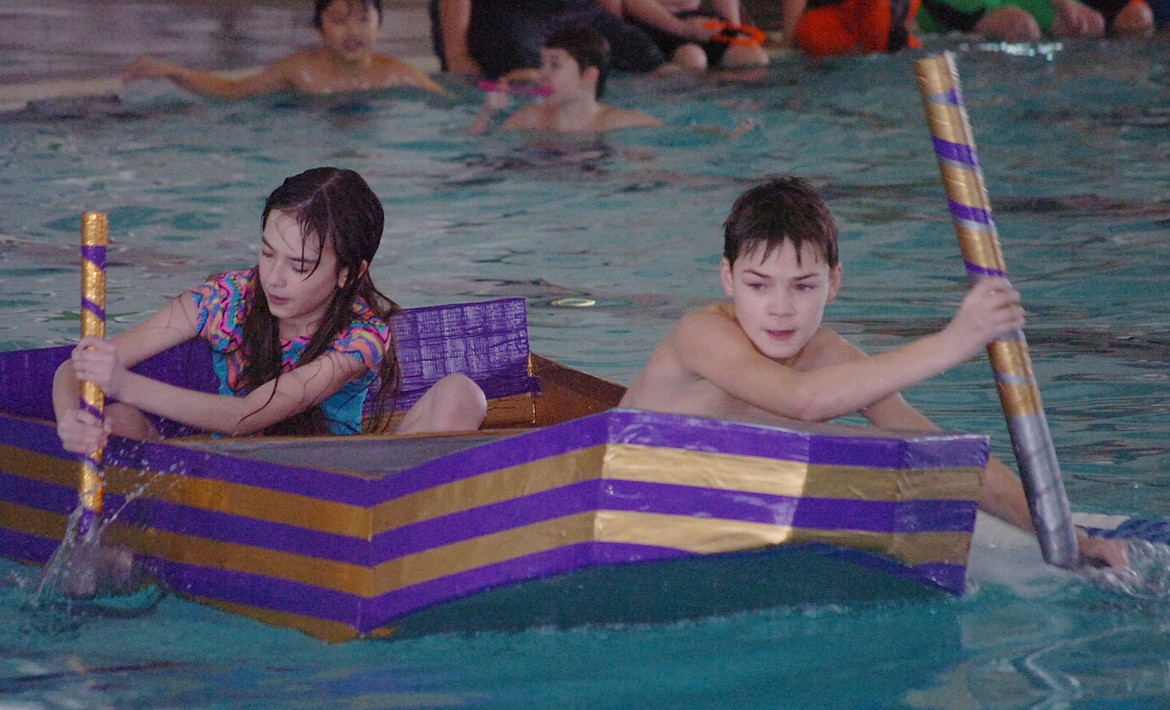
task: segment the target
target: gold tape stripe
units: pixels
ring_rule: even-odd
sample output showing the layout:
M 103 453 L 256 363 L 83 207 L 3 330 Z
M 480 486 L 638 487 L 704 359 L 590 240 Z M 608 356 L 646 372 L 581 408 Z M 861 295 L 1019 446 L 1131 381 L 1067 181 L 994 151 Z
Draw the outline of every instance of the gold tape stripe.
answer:
M 0 501 L 0 518 L 3 522 L 0 527 L 22 533 L 53 540 L 63 540 L 68 523 L 68 516 L 36 509 L 5 501 Z
M 963 258 L 970 263 L 1003 273 L 1007 273 L 1007 268 L 1003 258 L 1002 250 L 996 236 L 988 232 L 976 229 L 958 221 L 953 221 L 955 232 Z
M 1043 413 L 1043 405 L 1038 396 L 1038 391 L 1034 385 L 1015 385 L 998 382 L 996 384 L 1003 408 L 1007 416 L 1014 417 L 1024 417 L 1037 415 Z
M 997 374 L 1006 375 L 1022 384 L 1024 380 L 1034 382 L 1034 374 L 1025 341 L 1015 340 L 1011 341 L 997 340 L 991 343 L 989 347 L 989 355 L 993 360 Z
M 408 523 L 423 521 L 560 488 L 582 481 L 601 478 L 605 445 L 571 451 L 561 455 L 504 468 L 421 491 L 374 506 L 372 528 L 377 533 L 389 531 Z
M 159 471 L 107 466 L 105 470 L 106 492 L 121 495 L 139 493 L 155 499 L 248 518 L 292 525 L 318 531 L 369 539 L 369 513 L 367 508 L 320 500 L 310 497 L 210 479 L 194 478 Z M 77 471 L 75 462 L 12 447 L 0 446 L 0 458 L 12 457 L 20 462 L 19 470 L 13 472 L 28 479 L 66 487 L 77 486 Z
M 949 91 L 957 86 L 957 78 L 943 54 L 922 59 L 917 62 L 918 70 L 917 75 L 922 95 L 928 97 Z
M 950 200 L 964 206 L 991 212 L 990 198 L 983 185 L 975 168 L 942 161 L 939 166 L 942 178 L 947 187 L 946 191 Z
M 970 533 L 953 532 L 899 533 L 893 534 L 862 531 L 808 529 L 758 523 L 701 518 L 687 518 L 660 514 L 620 511 L 600 511 L 597 517 L 597 539 L 609 542 L 643 544 L 680 549 L 699 554 L 711 554 L 756 548 L 785 543 L 823 542 L 841 546 L 887 554 L 911 565 L 927 562 L 948 562 L 965 563 L 970 539 Z
M 108 490 L 124 495 L 148 485 L 146 495 L 162 500 L 238 516 L 298 526 L 302 528 L 366 539 L 410 522 L 426 520 L 566 486 L 579 481 L 601 478 L 654 482 L 772 495 L 876 500 L 969 499 L 977 498 L 980 481 L 979 469 L 934 469 L 922 471 L 817 466 L 766 458 L 615 444 L 578 450 L 560 456 L 506 468 L 423 491 L 375 506 L 373 510 L 237 484 L 156 472 L 149 476 L 138 470 L 111 466 L 107 472 Z M 23 467 L 26 477 L 71 487 L 76 479 L 69 461 L 27 452 Z
M 756 548 L 788 542 L 818 541 L 890 554 L 910 564 L 934 561 L 963 563 L 971 536 L 965 533 L 918 533 L 894 535 L 864 532 L 803 530 L 769 524 L 619 511 L 581 513 L 454 543 L 392 560 L 370 568 L 247 546 L 219 542 L 154 530 L 143 532 L 120 527 L 109 529 L 109 540 L 142 553 L 181 563 L 282 579 L 368 598 L 429 581 L 569 545 L 597 541 L 661 546 L 705 554 Z
M 779 496 L 833 498 L 857 500 L 973 499 L 977 497 L 981 478 L 981 469 L 964 467 L 939 469 L 909 470 L 848 466 L 809 465 L 804 463 L 760 457 L 667 449 L 634 445 L 615 444 L 609 446 L 606 456 L 606 478 L 613 479 L 664 483 Z
M 972 147 L 969 123 L 965 112 L 961 107 L 945 104 L 928 103 L 926 107 L 926 116 L 932 136 L 942 139 L 955 144 Z

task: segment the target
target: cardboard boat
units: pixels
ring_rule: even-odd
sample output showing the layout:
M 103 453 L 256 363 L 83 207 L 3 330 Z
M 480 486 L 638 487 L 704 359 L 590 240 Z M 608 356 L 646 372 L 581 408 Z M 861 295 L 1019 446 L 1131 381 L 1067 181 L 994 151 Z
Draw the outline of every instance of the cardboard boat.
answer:
M 105 451 L 106 543 L 128 547 L 159 584 L 182 595 L 331 640 L 386 634 L 410 635 L 552 625 L 661 622 L 794 604 L 857 601 L 926 594 L 962 594 L 988 440 L 985 436 L 836 426 L 780 426 L 615 409 L 624 388 L 530 353 L 523 298 L 407 310 L 395 323 L 404 382 L 397 406 L 406 408 L 431 384 L 450 372 L 465 372 L 489 395 L 489 418 L 478 432 L 432 436 L 169 438 L 160 444 L 114 439 Z M 50 396 L 51 375 L 70 350 L 66 347 L 0 353 L 0 555 L 43 565 L 58 547 L 77 502 L 78 462 L 62 449 L 55 433 Z M 206 347 L 190 342 L 142 364 L 140 371 L 185 386 L 214 392 L 216 385 Z

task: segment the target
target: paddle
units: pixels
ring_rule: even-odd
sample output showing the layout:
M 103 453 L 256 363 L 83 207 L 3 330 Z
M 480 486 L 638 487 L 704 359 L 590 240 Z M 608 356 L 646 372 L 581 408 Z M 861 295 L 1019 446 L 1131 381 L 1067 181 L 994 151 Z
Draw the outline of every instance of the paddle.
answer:
M 81 249 L 81 337 L 93 336 L 105 337 L 106 313 L 106 253 L 108 242 L 108 216 L 100 212 L 85 212 L 82 216 Z M 77 534 L 83 539 L 89 539 L 95 532 L 102 513 L 104 486 L 101 469 L 104 449 L 100 447 L 82 459 L 80 473 L 79 496 L 80 516 L 77 523 Z M 95 383 L 82 381 L 79 406 L 101 419 L 104 412 L 104 394 Z
M 1046 562 L 1069 570 L 1078 566 L 1079 550 L 1068 502 L 1023 331 L 1018 331 L 989 343 L 988 352 L 1037 536 Z M 1007 272 L 962 95 L 952 53 L 947 52 L 916 61 L 918 82 L 954 224 L 969 279 L 972 283 L 989 276 L 1006 276 Z

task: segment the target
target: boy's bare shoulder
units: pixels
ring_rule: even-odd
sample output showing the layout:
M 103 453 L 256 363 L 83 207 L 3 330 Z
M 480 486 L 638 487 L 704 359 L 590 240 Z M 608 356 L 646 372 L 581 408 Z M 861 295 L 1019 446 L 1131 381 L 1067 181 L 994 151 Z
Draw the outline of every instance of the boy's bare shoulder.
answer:
M 518 109 L 510 115 L 500 126 L 500 130 L 532 130 L 547 129 L 551 127 L 551 120 L 543 106 L 539 104 L 528 104 Z

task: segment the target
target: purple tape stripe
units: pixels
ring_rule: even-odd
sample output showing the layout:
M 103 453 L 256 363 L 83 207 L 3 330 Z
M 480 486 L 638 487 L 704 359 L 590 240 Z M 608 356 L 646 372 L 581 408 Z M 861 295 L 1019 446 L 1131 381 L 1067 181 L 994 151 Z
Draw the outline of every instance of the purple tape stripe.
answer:
M 958 220 L 985 225 L 992 225 L 994 222 L 991 212 L 982 208 L 963 204 L 948 198 L 948 203 L 949 209 L 953 217 Z
M 92 262 L 98 269 L 105 269 L 107 264 L 107 247 L 103 245 L 86 244 L 81 246 L 81 257 L 85 260 Z
M 41 564 L 47 563 L 60 545 L 60 540 L 43 538 L 19 531 L 11 530 L 0 527 L 0 556 Z
M 81 305 L 84 310 L 88 311 L 102 321 L 105 321 L 106 317 L 106 311 L 102 306 L 88 299 L 82 298 Z
M 447 545 L 558 518 L 598 510 L 638 512 L 779 525 L 793 525 L 797 528 L 880 532 L 970 531 L 973 525 L 976 505 L 971 501 L 851 501 L 836 499 L 797 498 L 735 491 L 716 491 L 704 488 L 614 480 L 586 482 L 395 528 L 374 537 L 371 564 L 376 564 Z
M 975 264 L 964 259 L 964 266 L 969 275 L 977 277 L 987 277 L 991 276 L 1000 277 L 1006 277 L 1008 272 Z
M 974 147 L 960 143 L 956 143 L 937 137 L 932 138 L 936 155 L 943 160 L 964 165 L 976 170 L 980 169 Z
M 75 487 L 66 487 L 43 482 L 6 472 L 0 472 L 0 500 L 18 504 L 29 508 L 67 515 L 77 506 L 77 491 Z
M 344 623 L 356 628 L 361 618 L 363 599 L 355 595 L 325 589 L 311 585 L 247 573 L 190 565 L 152 557 L 144 558 L 145 565 L 152 575 L 161 580 L 170 588 L 181 593 L 268 610 L 299 614 L 313 618 Z

